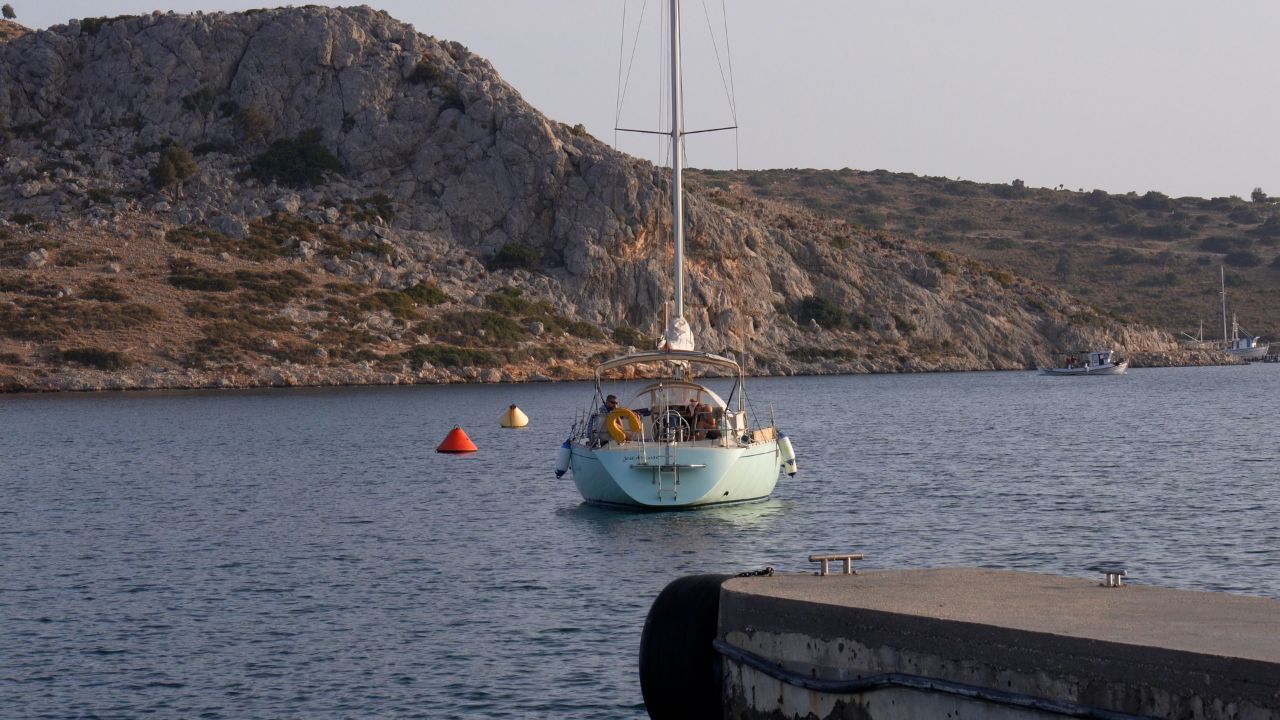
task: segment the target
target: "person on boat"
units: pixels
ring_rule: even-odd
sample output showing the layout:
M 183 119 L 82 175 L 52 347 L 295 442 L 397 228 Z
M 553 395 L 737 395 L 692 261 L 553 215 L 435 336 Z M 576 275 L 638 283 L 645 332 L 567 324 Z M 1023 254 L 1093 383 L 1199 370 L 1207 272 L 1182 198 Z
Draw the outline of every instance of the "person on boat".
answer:
M 618 401 L 616 395 L 608 394 L 597 413 L 593 414 L 590 419 L 588 425 L 588 435 L 595 438 L 597 447 L 604 444 L 609 440 L 605 420 L 609 413 L 618 407 Z
M 717 429 L 717 424 L 708 406 L 704 404 L 699 404 L 695 406 L 694 418 L 694 440 L 709 439 L 717 439 L 721 436 Z

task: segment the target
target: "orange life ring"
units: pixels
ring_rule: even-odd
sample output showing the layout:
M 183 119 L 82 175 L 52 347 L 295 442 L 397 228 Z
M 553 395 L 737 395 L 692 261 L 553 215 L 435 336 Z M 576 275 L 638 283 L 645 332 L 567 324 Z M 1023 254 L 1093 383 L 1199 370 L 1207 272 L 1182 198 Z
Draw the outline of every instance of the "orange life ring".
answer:
M 639 418 L 633 410 L 620 406 L 610 412 L 606 419 L 605 426 L 609 435 L 615 442 L 620 444 L 626 442 L 628 438 L 627 432 L 636 433 L 641 432 L 642 426 Z M 628 426 L 625 431 L 623 427 L 624 422 Z

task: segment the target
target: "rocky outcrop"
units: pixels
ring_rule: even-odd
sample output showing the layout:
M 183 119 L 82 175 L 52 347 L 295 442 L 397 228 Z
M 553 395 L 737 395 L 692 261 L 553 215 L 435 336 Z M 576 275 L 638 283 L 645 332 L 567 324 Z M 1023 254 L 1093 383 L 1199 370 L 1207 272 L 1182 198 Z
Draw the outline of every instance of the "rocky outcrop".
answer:
M 157 349 L 131 349 L 154 369 L 140 383 L 203 386 L 234 374 L 250 384 L 267 384 L 272 370 L 232 373 L 232 368 L 279 366 L 277 354 L 243 343 L 233 365 L 223 357 L 192 367 L 216 320 L 190 293 L 205 292 L 193 281 L 173 291 L 174 263 L 198 266 L 202 273 L 298 271 L 312 288 L 309 294 L 260 306 L 282 323 L 254 330 L 277 344 L 309 343 L 301 382 L 388 382 L 493 378 L 543 376 L 545 359 L 517 368 L 528 353 L 557 343 L 562 377 L 580 374 L 593 353 L 616 351 L 621 344 L 658 334 L 671 285 L 664 170 L 614 151 L 582 131 L 548 119 L 526 103 L 481 57 L 368 8 L 310 8 L 86 20 L 23 35 L 0 46 L 0 108 L 8 127 L 0 186 L 9 279 L 0 300 L 18 314 L 49 300 L 22 289 L 43 283 L 92 283 L 83 265 L 58 260 L 74 245 L 136 288 L 156 283 L 157 317 L 136 333 L 160 338 Z M 868 231 L 724 188 L 688 187 L 687 316 L 703 349 L 735 352 L 757 373 L 900 371 L 1028 368 L 1064 348 L 1110 345 L 1127 352 L 1174 353 L 1173 340 L 1163 332 L 1120 322 L 1063 293 L 892 235 Z M 513 288 L 542 315 L 505 310 L 527 330 L 515 341 L 464 330 L 430 333 L 432 319 L 476 311 Z M 435 286 L 449 299 L 390 319 L 376 315 L 366 299 L 320 317 L 321 295 L 349 293 L 352 283 L 370 291 Z M 433 369 L 367 373 L 354 363 L 397 364 L 413 346 L 498 348 L 498 367 Z M 294 183 L 256 171 L 269 149 L 304 138 L 337 161 L 321 183 Z M 11 332 L 0 338 L 0 351 L 25 379 L 78 337 L 74 323 L 50 341 Z M 183 183 L 157 188 L 153 172 L 166 143 L 193 149 L 197 171 Z M 525 260 L 502 269 L 491 260 L 504 249 Z M 119 345 L 119 337 L 97 335 L 87 340 Z M 549 311 L 561 330 L 544 334 Z M 815 302 L 829 312 L 820 319 L 810 313 Z M 262 298 L 242 290 L 243 302 Z

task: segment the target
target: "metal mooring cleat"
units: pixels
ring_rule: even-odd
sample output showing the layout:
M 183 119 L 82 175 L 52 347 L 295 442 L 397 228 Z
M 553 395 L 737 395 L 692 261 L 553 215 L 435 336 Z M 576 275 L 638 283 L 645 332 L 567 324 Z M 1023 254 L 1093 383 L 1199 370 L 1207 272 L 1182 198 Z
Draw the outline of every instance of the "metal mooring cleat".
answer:
M 1124 569 L 1102 569 L 1105 579 L 1102 587 L 1114 588 L 1123 587 L 1123 582 L 1122 578 L 1128 575 Z
M 830 574 L 829 569 L 829 563 L 836 560 L 843 562 L 843 574 L 848 575 L 854 575 L 858 574 L 852 569 L 852 562 L 855 560 L 863 560 L 864 556 L 862 553 L 846 553 L 848 554 L 809 555 L 809 562 L 819 562 L 821 568 L 819 572 L 814 573 L 820 576 L 826 576 Z

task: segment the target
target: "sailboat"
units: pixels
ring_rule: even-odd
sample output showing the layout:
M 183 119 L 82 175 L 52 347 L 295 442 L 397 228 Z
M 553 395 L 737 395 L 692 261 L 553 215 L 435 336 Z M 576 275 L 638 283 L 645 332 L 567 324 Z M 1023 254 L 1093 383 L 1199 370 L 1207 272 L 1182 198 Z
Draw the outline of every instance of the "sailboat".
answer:
M 1260 337 L 1249 335 L 1239 324 L 1234 313 L 1232 315 L 1231 330 L 1229 335 L 1227 329 L 1227 308 L 1225 290 L 1225 269 L 1220 266 L 1221 292 L 1220 290 L 1223 322 L 1223 336 L 1222 349 L 1230 355 L 1247 360 L 1256 360 L 1267 356 L 1269 352 L 1269 343 L 1264 343 Z
M 672 194 L 671 210 L 674 253 L 672 314 L 655 351 L 640 351 L 607 360 L 595 367 L 593 396 L 587 410 L 579 415 L 558 454 L 556 476 L 568 474 L 587 503 L 649 509 L 684 509 L 763 500 L 773 493 L 782 469 L 792 476 L 796 471 L 795 453 L 788 437 L 777 432 L 772 416 L 762 423 L 747 405 L 744 368 L 734 358 L 697 350 L 693 331 L 683 316 L 683 278 L 684 232 L 683 183 L 684 138 L 680 56 L 681 40 L 679 0 L 670 0 L 671 129 L 668 134 L 671 141 Z M 632 368 L 654 378 L 624 403 L 603 390 L 611 372 Z M 731 380 L 733 386 L 724 398 L 701 381 L 700 373 Z

